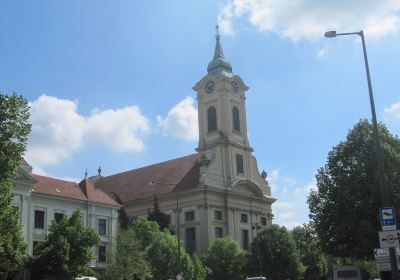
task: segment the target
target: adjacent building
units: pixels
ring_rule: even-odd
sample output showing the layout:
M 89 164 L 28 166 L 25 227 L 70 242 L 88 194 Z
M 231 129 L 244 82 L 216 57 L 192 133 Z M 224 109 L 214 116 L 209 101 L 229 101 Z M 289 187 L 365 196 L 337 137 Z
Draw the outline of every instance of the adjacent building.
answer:
M 104 269 L 107 264 L 111 262 L 111 258 L 114 254 L 116 249 L 116 237 L 118 222 L 118 211 L 121 206 L 116 201 L 103 191 L 96 188 L 89 180 L 85 179 L 78 184 L 74 182 L 38 175 L 32 173 L 32 167 L 24 160 L 22 160 L 18 172 L 17 176 L 14 181 L 12 206 L 20 212 L 23 235 L 27 245 L 28 254 L 32 255 L 37 244 L 44 241 L 49 231 L 49 227 L 53 220 L 59 221 L 66 215 L 71 215 L 75 210 L 79 209 L 81 213 L 84 224 L 93 229 L 101 236 L 101 244 L 92 250 L 96 258 L 90 265 L 95 269 Z

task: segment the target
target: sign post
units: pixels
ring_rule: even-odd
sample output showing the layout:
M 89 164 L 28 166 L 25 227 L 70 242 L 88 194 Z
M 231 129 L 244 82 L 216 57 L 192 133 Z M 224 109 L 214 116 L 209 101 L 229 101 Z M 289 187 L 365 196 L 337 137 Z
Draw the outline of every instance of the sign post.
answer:
M 390 256 L 389 249 L 387 248 L 381 249 L 383 248 L 376 248 L 378 249 L 374 249 L 374 255 L 377 268 L 379 272 L 387 271 L 391 271 Z M 396 247 L 396 257 L 397 269 L 400 270 L 400 249 Z
M 400 247 L 400 230 L 394 230 L 390 231 L 380 231 L 379 234 L 380 247 L 383 248 L 389 248 Z
M 385 208 L 380 208 L 380 216 L 382 229 L 383 231 L 390 230 L 396 230 L 396 218 L 395 211 L 394 207 L 383 207 Z

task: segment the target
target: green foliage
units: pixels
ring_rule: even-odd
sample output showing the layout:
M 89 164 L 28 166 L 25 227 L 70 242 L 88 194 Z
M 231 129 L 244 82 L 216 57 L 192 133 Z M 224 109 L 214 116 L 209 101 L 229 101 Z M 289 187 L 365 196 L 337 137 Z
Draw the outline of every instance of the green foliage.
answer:
M 169 233 L 167 232 L 160 232 L 158 238 L 149 246 L 147 255 L 149 260 L 153 265 L 153 269 L 154 279 L 174 279 L 179 272 L 179 265 L 177 255 L 178 247 L 177 238 Z M 193 279 L 194 269 L 193 264 L 189 255 L 184 251 L 183 246 L 181 246 L 181 256 L 182 270 L 184 279 Z
M 169 218 L 167 214 L 163 213 L 160 209 L 156 194 L 155 196 L 154 194 L 154 206 L 152 211 L 149 211 L 148 220 L 157 222 L 160 228 L 160 230 L 164 230 L 164 229 L 169 227 Z
M 175 279 L 177 274 L 179 273 L 178 250 L 178 246 L 177 237 L 172 235 L 168 230 L 160 231 L 158 224 L 156 222 L 145 220 L 139 220 L 133 227 L 139 240 L 145 249 L 147 260 L 151 263 L 153 278 L 162 280 L 171 279 Z M 181 243 L 181 251 L 180 249 L 183 276 L 185 280 L 189 280 L 193 279 L 195 271 L 191 258 L 185 251 L 183 246 Z
M 194 271 L 193 280 L 205 280 L 206 276 L 206 271 L 203 264 L 200 259 L 196 253 L 193 253 L 192 256 L 192 262 L 194 267 Z
M 87 265 L 94 257 L 92 253 L 92 247 L 99 244 L 100 239 L 97 233 L 92 229 L 85 227 L 81 218 L 79 209 L 68 218 L 65 218 L 58 223 L 53 221 L 49 229 L 50 233 L 46 238 L 45 242 L 39 244 L 36 251 L 31 264 L 31 279 L 69 279 L 87 273 L 88 269 Z
M 241 280 L 245 278 L 244 271 L 245 266 L 246 262 L 246 254 L 232 238 L 228 236 L 215 240 L 213 244 L 209 250 L 206 259 L 206 264 L 211 271 L 211 275 L 208 276 L 208 279 L 216 280 L 219 279 Z
M 299 278 L 301 273 L 302 267 L 298 250 L 291 234 L 285 227 L 281 227 L 277 225 L 273 225 L 261 232 L 258 236 L 251 244 L 248 269 L 252 275 L 259 275 L 258 260 L 258 248 L 257 239 L 261 250 L 262 268 L 263 276 L 271 280 L 290 279 L 294 280 Z
M 27 101 L 21 96 L 15 94 L 9 95 L 0 94 L 0 274 L 3 279 L 13 279 L 17 270 L 20 269 L 23 263 L 26 246 L 23 239 L 21 228 L 19 215 L 10 207 L 11 199 L 12 181 L 16 174 L 19 163 L 25 150 L 27 138 L 30 131 L 30 125 L 28 124 L 29 112 L 29 107 Z
M 326 165 L 318 170 L 316 177 L 318 190 L 312 191 L 308 199 L 310 211 L 310 216 L 324 252 L 331 255 L 339 257 L 365 259 L 371 259 L 373 255 L 372 250 L 379 247 L 377 233 L 380 228 L 379 223 L 378 210 L 381 205 L 381 195 L 379 191 L 379 183 L 377 163 L 375 152 L 375 146 L 373 138 L 372 125 L 366 120 L 361 120 L 349 132 L 345 141 L 341 142 L 329 152 Z M 392 200 L 393 205 L 400 205 L 400 142 L 399 138 L 391 135 L 384 125 L 380 123 L 379 130 L 385 167 L 385 175 L 389 189 L 389 196 Z
M 301 227 L 295 227 L 291 232 L 297 248 L 299 250 L 301 261 L 305 269 L 303 278 L 306 280 L 319 279 L 328 279 L 328 264 L 327 260 L 325 256 L 322 252 L 318 243 L 318 241 L 310 226 L 305 224 Z
M 141 243 L 139 241 L 134 230 L 131 228 L 126 229 L 120 229 L 118 233 L 117 242 L 117 253 L 115 257 L 115 263 L 109 266 L 108 267 L 106 273 L 106 279 L 115 280 L 139 280 L 152 279 L 151 269 L 151 265 L 146 259 L 146 255 Z

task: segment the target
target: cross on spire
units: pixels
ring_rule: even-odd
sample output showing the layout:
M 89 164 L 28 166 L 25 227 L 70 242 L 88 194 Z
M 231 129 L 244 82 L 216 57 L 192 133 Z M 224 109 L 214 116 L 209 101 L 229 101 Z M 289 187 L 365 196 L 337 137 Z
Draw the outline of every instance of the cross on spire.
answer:
M 218 38 L 219 36 L 219 25 L 218 24 L 214 27 L 216 27 L 217 35 Z

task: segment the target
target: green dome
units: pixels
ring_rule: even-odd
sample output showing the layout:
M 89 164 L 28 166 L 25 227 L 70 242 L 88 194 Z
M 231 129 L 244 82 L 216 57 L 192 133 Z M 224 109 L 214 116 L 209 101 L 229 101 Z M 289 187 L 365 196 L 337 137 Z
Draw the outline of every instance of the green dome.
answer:
M 208 65 L 207 69 L 208 73 L 214 76 L 217 76 L 226 73 L 232 74 L 232 67 L 227 59 L 224 57 L 220 42 L 220 37 L 217 33 L 216 39 L 216 43 L 214 55 L 213 59 Z

